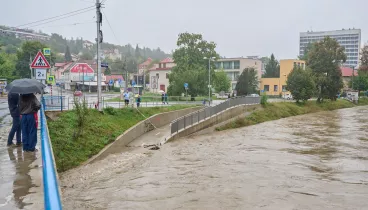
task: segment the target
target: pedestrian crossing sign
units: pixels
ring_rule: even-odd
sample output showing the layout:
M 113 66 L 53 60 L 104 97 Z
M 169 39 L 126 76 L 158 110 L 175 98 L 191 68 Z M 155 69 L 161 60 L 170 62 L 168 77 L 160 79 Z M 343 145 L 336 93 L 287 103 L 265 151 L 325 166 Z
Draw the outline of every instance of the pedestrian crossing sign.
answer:
M 51 49 L 49 48 L 43 48 L 43 54 L 46 55 L 50 56 L 51 54 Z
M 49 75 L 47 79 L 47 84 L 55 85 L 55 76 L 53 75 Z
M 50 65 L 44 56 L 41 52 L 38 52 L 33 61 L 31 65 L 31 68 L 42 69 L 42 68 L 47 69 L 45 68 L 50 68 Z

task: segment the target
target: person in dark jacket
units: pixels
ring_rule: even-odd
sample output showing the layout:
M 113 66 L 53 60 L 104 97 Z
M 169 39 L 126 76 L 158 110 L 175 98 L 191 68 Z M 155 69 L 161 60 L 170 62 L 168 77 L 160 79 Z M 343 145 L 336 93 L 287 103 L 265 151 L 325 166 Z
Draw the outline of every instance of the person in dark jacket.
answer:
M 140 95 L 138 95 L 137 98 L 136 103 L 138 108 L 139 106 L 140 108 L 141 99 Z
M 22 130 L 23 150 L 26 152 L 32 152 L 36 151 L 35 147 L 37 143 L 37 137 L 38 117 L 37 113 L 41 106 L 41 105 L 34 94 L 24 94 L 20 96 L 20 113 L 22 116 L 21 122 Z
M 19 106 L 19 94 L 11 93 L 9 93 L 8 96 L 8 105 L 11 117 L 12 117 L 12 127 L 10 131 L 8 136 L 8 140 L 7 144 L 8 146 L 12 146 L 14 145 L 13 142 L 14 135 L 16 134 L 16 145 L 19 146 L 21 145 L 21 124 Z

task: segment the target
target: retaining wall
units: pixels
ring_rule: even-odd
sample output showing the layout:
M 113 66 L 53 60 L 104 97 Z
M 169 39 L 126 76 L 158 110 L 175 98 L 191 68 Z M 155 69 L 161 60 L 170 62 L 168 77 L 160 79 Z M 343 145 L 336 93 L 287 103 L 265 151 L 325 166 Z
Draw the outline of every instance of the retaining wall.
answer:
M 187 127 L 184 129 L 180 130 L 176 133 L 166 138 L 166 142 L 174 140 L 179 138 L 184 137 L 202 130 L 208 128 L 225 121 L 235 117 L 240 116 L 246 112 L 248 111 L 252 111 L 256 108 L 260 106 L 258 104 L 256 105 L 241 105 L 227 109 L 209 118 L 207 118 L 191 126 Z
M 188 114 L 192 112 L 197 111 L 203 108 L 202 106 L 190 108 L 168 112 L 157 114 L 148 118 L 145 120 L 140 122 L 126 131 L 121 135 L 112 143 L 107 146 L 101 151 L 96 155 L 91 158 L 83 164 L 85 165 L 92 162 L 100 160 L 108 156 L 108 155 L 121 152 L 125 147 L 127 145 L 145 133 L 155 129 L 155 127 L 161 127 L 165 125 L 169 124 L 174 120 L 178 118 Z

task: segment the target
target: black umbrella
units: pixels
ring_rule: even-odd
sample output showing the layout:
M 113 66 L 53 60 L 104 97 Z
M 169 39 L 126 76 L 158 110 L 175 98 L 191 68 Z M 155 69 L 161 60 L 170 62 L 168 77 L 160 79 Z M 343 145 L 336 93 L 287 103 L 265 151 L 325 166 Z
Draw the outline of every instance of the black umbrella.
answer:
M 33 79 L 18 79 L 16 80 L 15 80 L 6 86 L 6 91 L 9 93 L 28 94 L 33 93 L 43 93 L 43 88 L 46 87 L 46 86 L 37 80 Z

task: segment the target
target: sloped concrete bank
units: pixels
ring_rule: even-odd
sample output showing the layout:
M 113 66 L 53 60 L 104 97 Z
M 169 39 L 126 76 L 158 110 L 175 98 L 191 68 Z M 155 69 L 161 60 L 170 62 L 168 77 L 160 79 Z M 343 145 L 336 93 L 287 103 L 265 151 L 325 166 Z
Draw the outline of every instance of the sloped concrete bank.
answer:
M 183 137 L 196 133 L 203 130 L 214 126 L 220 123 L 224 122 L 233 118 L 238 117 L 244 116 L 244 114 L 250 111 L 252 111 L 260 107 L 260 106 L 261 105 L 258 104 L 254 105 L 241 105 L 230 108 L 223 111 L 209 118 L 203 120 L 198 123 L 194 124 L 193 125 L 181 130 L 174 134 L 173 134 L 166 138 L 165 143 Z
M 165 125 L 169 124 L 174 120 L 180 117 L 188 114 L 192 112 L 197 111 L 203 108 L 202 106 L 197 106 L 199 107 L 195 107 L 163 113 L 157 114 L 148 118 L 132 127 L 126 131 L 121 135 L 117 137 L 115 141 L 107 146 L 101 151 L 96 155 L 91 158 L 82 165 L 84 165 L 100 160 L 108 156 L 108 155 L 118 153 L 124 149 L 124 147 L 142 135 L 158 127 L 161 127 Z

